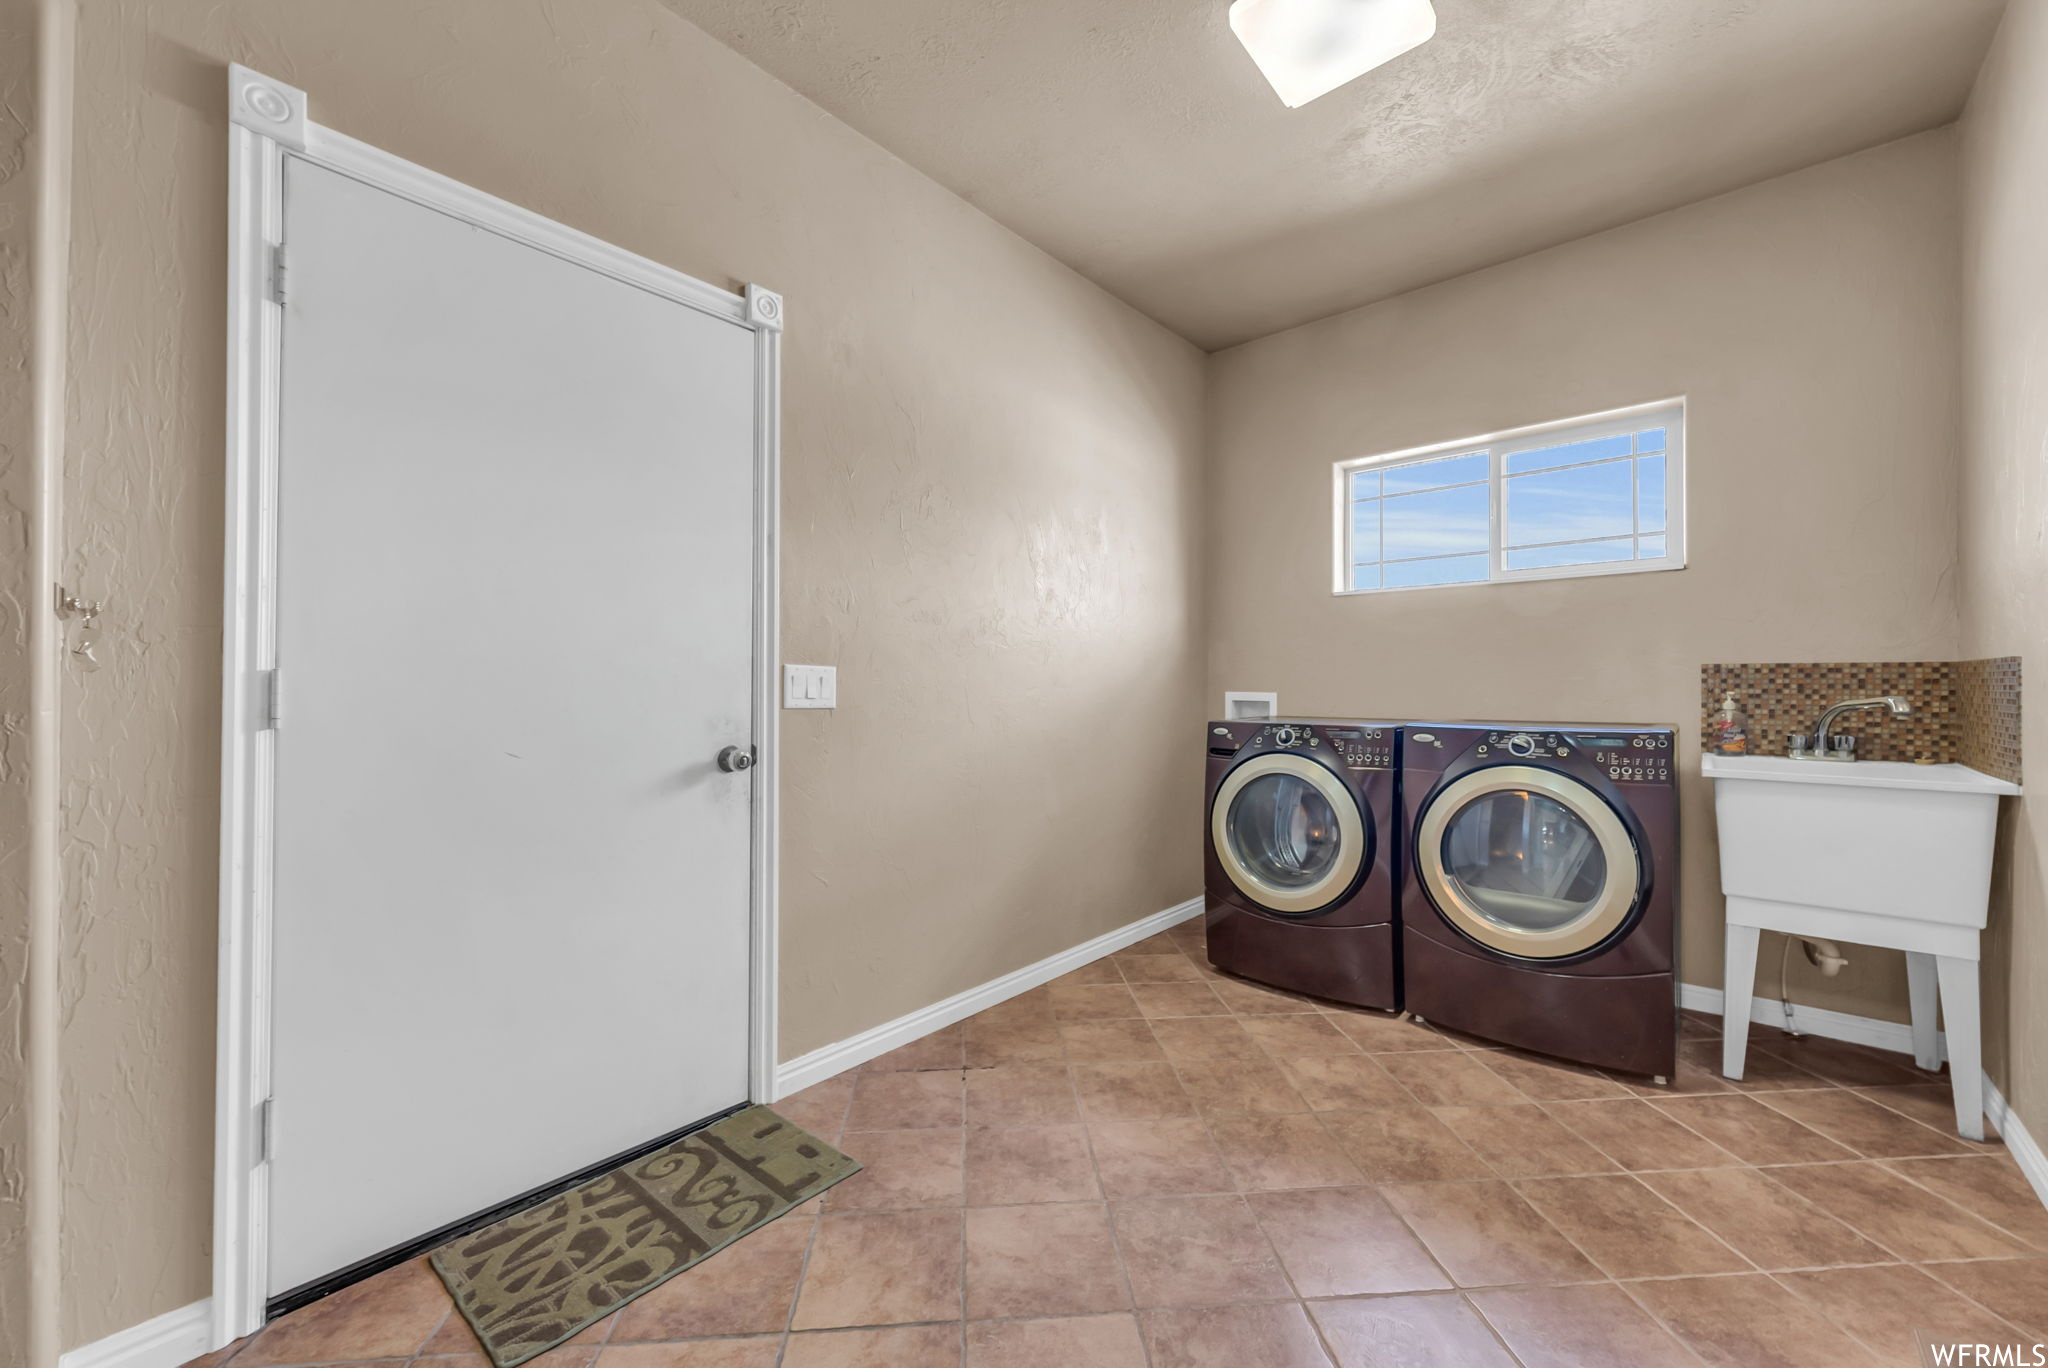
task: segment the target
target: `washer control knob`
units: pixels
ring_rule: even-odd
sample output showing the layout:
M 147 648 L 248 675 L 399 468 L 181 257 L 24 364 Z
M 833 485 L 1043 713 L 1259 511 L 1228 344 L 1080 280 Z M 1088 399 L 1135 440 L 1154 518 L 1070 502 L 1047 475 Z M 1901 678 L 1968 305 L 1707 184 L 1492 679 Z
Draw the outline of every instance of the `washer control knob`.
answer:
M 1506 747 L 1511 754 L 1520 757 L 1530 757 L 1535 753 L 1536 745 L 1535 739 L 1526 734 L 1516 734 L 1509 737 L 1506 743 Z
M 1298 739 L 1294 728 L 1284 726 L 1277 729 L 1274 734 L 1274 739 L 1276 744 L 1284 747 L 1294 745 Z

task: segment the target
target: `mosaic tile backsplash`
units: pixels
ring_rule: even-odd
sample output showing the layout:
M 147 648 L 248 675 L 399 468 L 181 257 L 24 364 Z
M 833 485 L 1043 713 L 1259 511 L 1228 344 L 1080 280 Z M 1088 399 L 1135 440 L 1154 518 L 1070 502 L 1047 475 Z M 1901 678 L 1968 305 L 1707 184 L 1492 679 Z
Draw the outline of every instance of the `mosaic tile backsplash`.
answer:
M 2015 657 L 1959 662 L 1895 662 L 1708 664 L 1701 668 L 1701 742 L 1710 747 L 1712 722 L 1726 693 L 1733 691 L 1750 721 L 1751 752 L 1762 755 L 1786 755 L 1788 733 L 1809 731 L 1828 705 L 1848 699 L 1894 694 L 1907 698 L 1915 708 L 1912 717 L 1896 718 L 1877 710 L 1843 715 L 1834 731 L 1858 737 L 1857 756 L 1867 760 L 1960 762 L 1997 777 L 2020 782 L 2020 660 Z
M 2021 782 L 2021 661 L 2016 656 L 1957 662 L 1955 698 L 1956 760 L 1981 772 L 2016 783 Z

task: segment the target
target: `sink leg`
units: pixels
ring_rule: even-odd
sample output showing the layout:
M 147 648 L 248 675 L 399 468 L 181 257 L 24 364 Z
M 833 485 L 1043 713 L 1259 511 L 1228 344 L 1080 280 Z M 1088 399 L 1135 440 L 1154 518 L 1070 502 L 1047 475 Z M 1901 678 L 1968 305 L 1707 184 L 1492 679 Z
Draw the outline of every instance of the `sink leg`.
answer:
M 1941 1004 L 1946 1020 L 1951 1083 L 1956 1107 L 1959 1133 L 1967 1139 L 1983 1141 L 1983 1078 L 1981 1056 L 1979 998 L 1979 965 L 1976 959 L 1943 955 L 1936 958 Z
M 1917 1067 L 1935 1072 L 1940 1066 L 1937 1015 L 1937 973 L 1936 958 L 1932 953 L 1906 951 L 1913 1050 Z
M 1727 1078 L 1740 1081 L 1743 1077 L 1754 990 L 1754 982 L 1760 932 L 1758 928 L 1730 923 L 1726 926 L 1725 947 L 1722 1071 Z

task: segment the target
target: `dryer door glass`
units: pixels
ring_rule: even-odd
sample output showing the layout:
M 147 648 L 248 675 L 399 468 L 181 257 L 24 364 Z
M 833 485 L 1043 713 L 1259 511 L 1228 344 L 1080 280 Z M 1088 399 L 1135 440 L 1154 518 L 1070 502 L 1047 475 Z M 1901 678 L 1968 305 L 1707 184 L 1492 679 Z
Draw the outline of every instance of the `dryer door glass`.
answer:
M 1371 856 L 1372 835 L 1356 797 L 1329 768 L 1295 753 L 1270 753 L 1249 759 L 1230 771 L 1218 788 L 1211 812 L 1211 843 L 1230 881 L 1257 907 L 1292 915 L 1313 915 L 1342 897 L 1353 885 Z
M 1596 793 L 1568 775 L 1532 766 L 1499 766 L 1471 772 L 1446 787 L 1424 810 L 1417 826 L 1416 870 L 1439 912 L 1461 933 L 1494 950 L 1524 958 L 1558 958 L 1588 951 L 1621 929 L 1636 906 L 1640 884 L 1640 858 L 1626 825 Z

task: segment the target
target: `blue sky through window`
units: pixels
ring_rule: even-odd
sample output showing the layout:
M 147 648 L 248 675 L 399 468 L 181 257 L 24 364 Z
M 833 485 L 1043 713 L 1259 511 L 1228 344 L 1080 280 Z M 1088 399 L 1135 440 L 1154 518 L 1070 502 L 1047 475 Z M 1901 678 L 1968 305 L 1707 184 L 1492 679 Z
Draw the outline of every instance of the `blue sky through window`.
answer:
M 1486 581 L 1499 571 L 1514 572 L 1666 559 L 1671 553 L 1669 533 L 1671 409 L 1654 412 L 1645 427 L 1617 431 L 1610 422 L 1581 437 L 1568 428 L 1551 428 L 1547 444 L 1512 443 L 1349 471 L 1346 486 L 1350 510 L 1348 588 L 1375 589 Z
M 1371 471 L 1354 472 L 1352 479 L 1352 588 L 1406 587 L 1487 579 L 1491 516 L 1490 453 L 1482 450 Z

